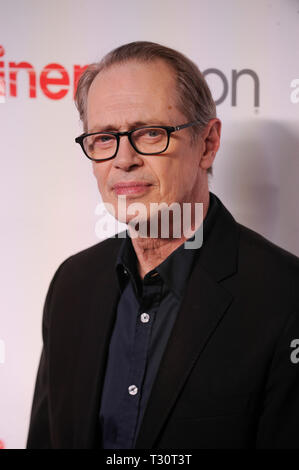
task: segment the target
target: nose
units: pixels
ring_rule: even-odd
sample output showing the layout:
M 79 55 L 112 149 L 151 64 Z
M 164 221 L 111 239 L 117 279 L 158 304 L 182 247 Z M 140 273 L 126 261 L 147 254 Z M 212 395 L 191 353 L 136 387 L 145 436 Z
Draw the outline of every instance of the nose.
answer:
M 116 157 L 112 161 L 115 168 L 121 169 L 124 171 L 129 171 L 136 167 L 142 166 L 143 164 L 142 156 L 136 152 L 130 143 L 127 136 L 121 136 L 120 139 L 118 151 Z

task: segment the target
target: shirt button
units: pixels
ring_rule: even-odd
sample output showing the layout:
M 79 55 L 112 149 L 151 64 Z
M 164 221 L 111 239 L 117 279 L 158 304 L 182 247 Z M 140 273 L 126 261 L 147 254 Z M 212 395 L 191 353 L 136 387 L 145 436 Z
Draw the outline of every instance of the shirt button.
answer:
M 127 275 L 128 275 L 128 272 L 126 268 L 124 268 L 123 271 L 124 274 Z
M 138 389 L 137 386 L 133 385 L 130 385 L 128 388 L 129 394 L 132 395 L 136 395 L 138 393 Z
M 142 313 L 140 317 L 141 318 L 141 322 L 144 323 L 145 323 L 149 322 L 150 318 L 149 314 L 145 313 Z

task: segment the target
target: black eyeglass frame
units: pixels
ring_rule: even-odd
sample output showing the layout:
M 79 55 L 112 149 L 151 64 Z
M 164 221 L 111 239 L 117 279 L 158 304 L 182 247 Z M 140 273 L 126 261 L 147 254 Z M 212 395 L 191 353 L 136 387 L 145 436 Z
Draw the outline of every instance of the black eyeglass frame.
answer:
M 98 162 L 110 160 L 116 157 L 119 147 L 120 137 L 124 136 L 128 136 L 129 141 L 132 146 L 136 152 L 142 155 L 159 155 L 167 150 L 170 140 L 170 135 L 174 132 L 193 126 L 201 123 L 198 121 L 193 121 L 191 122 L 176 126 L 144 126 L 128 131 L 122 132 L 106 131 L 108 132 L 102 131 L 90 133 L 84 133 L 79 136 L 75 138 L 75 142 L 79 144 L 87 158 L 93 161 Z M 165 147 L 162 151 L 154 153 L 147 153 L 139 151 L 136 147 L 132 139 L 131 134 L 138 130 L 145 129 L 147 128 L 158 129 L 162 129 L 166 130 L 167 134 L 167 143 Z M 90 157 L 85 150 L 83 143 L 84 138 L 95 134 L 100 134 L 111 135 L 115 136 L 117 143 L 115 153 L 111 157 L 100 159 L 95 159 Z

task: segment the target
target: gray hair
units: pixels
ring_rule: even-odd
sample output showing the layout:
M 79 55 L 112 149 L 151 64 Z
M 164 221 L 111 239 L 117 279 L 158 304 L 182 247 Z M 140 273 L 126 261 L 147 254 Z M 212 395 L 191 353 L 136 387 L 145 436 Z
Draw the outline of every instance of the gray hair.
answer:
M 90 64 L 81 75 L 78 84 L 75 95 L 75 103 L 79 112 L 80 118 L 83 124 L 84 132 L 87 132 L 87 122 L 86 113 L 88 92 L 91 85 L 98 73 L 115 64 L 127 62 L 131 60 L 136 60 L 142 62 L 150 62 L 158 59 L 162 60 L 172 67 L 176 75 L 177 93 L 177 104 L 179 111 L 183 113 L 189 121 L 199 121 L 198 125 L 189 129 L 194 143 L 199 133 L 208 123 L 212 119 L 216 117 L 216 106 L 206 81 L 196 64 L 180 52 L 153 42 L 142 41 L 138 41 L 123 45 L 113 50 L 103 57 L 99 62 Z M 212 166 L 206 171 L 212 175 Z

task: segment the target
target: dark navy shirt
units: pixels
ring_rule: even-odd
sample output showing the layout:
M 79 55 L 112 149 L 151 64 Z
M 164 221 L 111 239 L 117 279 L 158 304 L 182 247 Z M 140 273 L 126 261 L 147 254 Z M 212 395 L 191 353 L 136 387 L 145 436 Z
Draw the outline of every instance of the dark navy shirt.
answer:
M 142 281 L 138 271 L 137 258 L 130 238 L 127 234 L 121 246 L 117 261 L 116 267 L 120 291 L 120 297 L 117 308 L 117 314 L 110 344 L 100 410 L 100 423 L 102 434 L 102 447 L 109 449 L 127 449 L 134 448 L 141 422 L 160 363 L 163 354 L 172 329 L 197 255 L 200 249 L 185 249 L 183 243 L 158 266 L 147 274 Z M 217 201 L 211 192 L 208 212 L 203 225 L 203 237 L 206 238 L 215 216 Z

